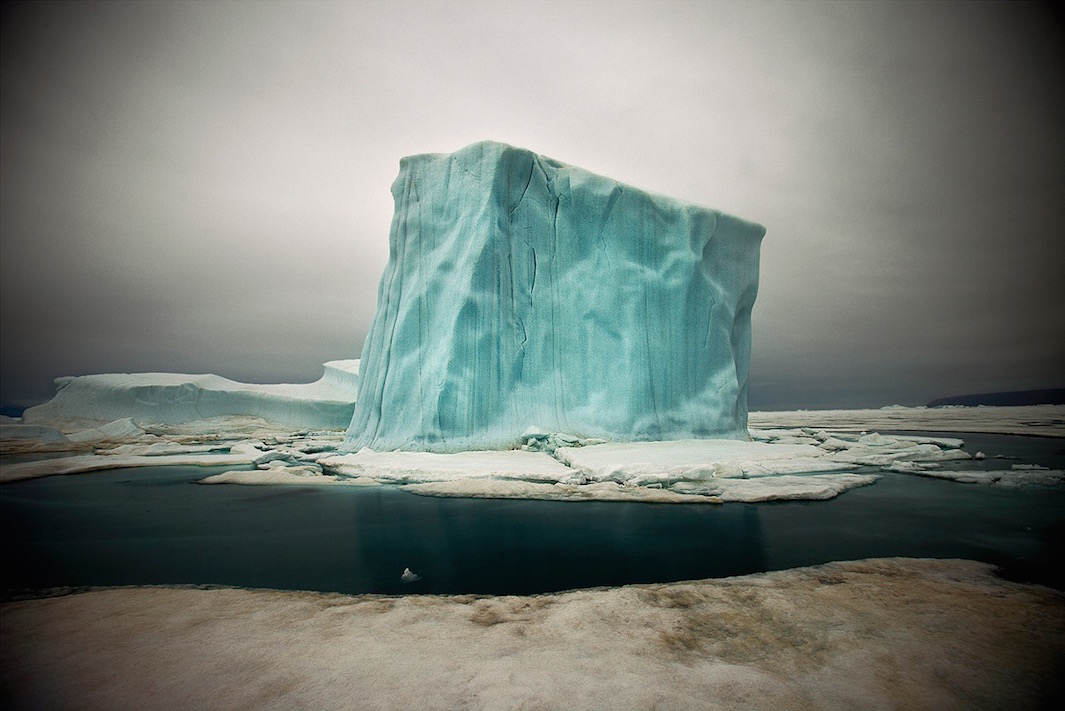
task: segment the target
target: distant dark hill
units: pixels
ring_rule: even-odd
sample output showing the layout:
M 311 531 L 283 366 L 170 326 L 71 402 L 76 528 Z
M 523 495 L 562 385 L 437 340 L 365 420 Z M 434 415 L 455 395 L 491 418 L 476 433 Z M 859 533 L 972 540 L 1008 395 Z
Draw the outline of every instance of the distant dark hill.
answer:
M 927 407 L 933 407 L 953 405 L 968 406 L 1018 406 L 1048 404 L 1065 404 L 1065 388 L 1044 389 L 996 393 L 976 394 L 948 397 L 934 400 L 928 403 Z

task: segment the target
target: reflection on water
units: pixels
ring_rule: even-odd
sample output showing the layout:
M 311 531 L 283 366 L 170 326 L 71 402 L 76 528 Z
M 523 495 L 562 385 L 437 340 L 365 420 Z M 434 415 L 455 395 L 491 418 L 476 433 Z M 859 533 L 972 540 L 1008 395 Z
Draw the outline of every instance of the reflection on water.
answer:
M 1062 541 L 1065 528 L 1065 491 L 1042 488 L 1004 489 L 894 474 L 828 502 L 706 505 L 446 499 L 415 496 L 392 488 L 343 488 L 200 486 L 193 481 L 218 471 L 180 466 L 48 478 L 0 487 L 6 592 L 56 586 L 192 583 L 363 593 L 473 593 L 522 594 L 582 587 L 726 576 L 846 559 L 884 556 L 965 557 L 1002 564 L 1012 576 L 1063 586 Z M 1062 453 L 1060 444 L 1026 438 L 1004 437 L 1013 457 L 1026 455 L 1048 462 Z M 399 578 L 407 566 L 423 578 L 407 586 Z M 970 442 L 994 457 L 994 440 Z

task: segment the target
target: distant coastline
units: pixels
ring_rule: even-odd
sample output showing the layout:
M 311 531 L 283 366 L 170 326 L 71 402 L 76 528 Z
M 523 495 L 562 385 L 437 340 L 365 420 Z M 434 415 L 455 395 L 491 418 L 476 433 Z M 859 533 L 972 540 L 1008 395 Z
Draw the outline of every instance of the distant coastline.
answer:
M 1058 405 L 1065 404 L 1065 388 L 1050 388 L 1044 389 L 991 393 L 974 394 L 946 397 L 928 402 L 927 407 L 960 406 L 1017 406 L 1040 405 Z

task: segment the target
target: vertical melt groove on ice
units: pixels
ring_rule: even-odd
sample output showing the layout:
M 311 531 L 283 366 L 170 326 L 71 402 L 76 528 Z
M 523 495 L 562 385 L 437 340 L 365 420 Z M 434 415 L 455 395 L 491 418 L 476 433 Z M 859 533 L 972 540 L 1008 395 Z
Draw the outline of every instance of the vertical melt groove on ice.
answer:
M 751 335 L 751 312 L 756 295 L 762 226 L 714 210 L 654 195 L 522 149 L 484 141 L 450 154 L 426 154 L 404 158 L 392 189 L 396 207 L 390 233 L 390 257 L 379 287 L 377 309 L 364 347 L 358 397 L 344 448 L 443 452 L 513 447 L 528 429 L 626 441 L 747 436 L 747 388 Z

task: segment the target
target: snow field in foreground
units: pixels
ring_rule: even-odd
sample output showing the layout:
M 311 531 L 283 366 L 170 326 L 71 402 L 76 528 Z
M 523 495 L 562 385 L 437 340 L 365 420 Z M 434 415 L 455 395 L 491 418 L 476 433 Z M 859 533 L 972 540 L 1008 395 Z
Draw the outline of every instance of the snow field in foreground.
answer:
M 475 709 L 577 708 L 582 709 L 1039 708 L 1060 684 L 1056 662 L 1065 651 L 1065 618 L 1060 591 L 1001 580 L 990 565 L 968 561 L 884 559 L 838 563 L 720 580 L 640 585 L 531 596 L 357 596 L 264 590 L 165 588 L 110 589 L 2 605 L 3 685 L 17 707 L 105 709 L 181 708 L 332 709 L 362 708 Z

